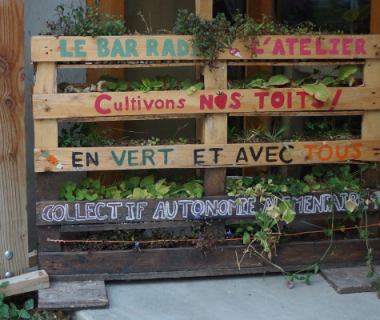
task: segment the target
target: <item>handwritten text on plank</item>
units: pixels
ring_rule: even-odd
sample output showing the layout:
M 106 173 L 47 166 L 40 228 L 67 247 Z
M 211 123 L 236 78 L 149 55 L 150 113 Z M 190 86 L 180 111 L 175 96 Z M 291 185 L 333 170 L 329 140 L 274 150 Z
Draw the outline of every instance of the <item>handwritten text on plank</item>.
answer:
M 146 221 L 179 220 L 192 220 L 198 218 L 211 218 L 246 217 L 253 216 L 261 209 L 265 210 L 274 204 L 278 205 L 278 199 L 266 198 L 265 202 L 261 204 L 259 198 L 250 198 L 228 198 L 215 200 L 209 199 L 156 200 L 154 203 L 142 200 L 134 201 L 120 201 L 116 200 L 112 201 L 83 202 L 56 204 L 49 204 L 37 210 L 39 224 L 54 223 L 58 223 L 63 222 L 68 223 L 95 222 L 110 222 L 127 221 L 131 222 Z M 292 200 L 295 211 L 299 214 L 316 214 L 329 213 L 332 209 L 327 203 L 334 200 L 335 212 L 346 212 L 345 204 L 350 198 L 355 202 L 364 204 L 365 200 L 359 197 L 359 193 L 352 193 L 343 193 L 331 196 L 330 194 L 306 195 L 292 197 L 284 195 L 283 200 Z M 374 193 L 369 197 L 372 201 L 372 210 L 377 210 L 378 208 L 374 202 L 379 195 Z

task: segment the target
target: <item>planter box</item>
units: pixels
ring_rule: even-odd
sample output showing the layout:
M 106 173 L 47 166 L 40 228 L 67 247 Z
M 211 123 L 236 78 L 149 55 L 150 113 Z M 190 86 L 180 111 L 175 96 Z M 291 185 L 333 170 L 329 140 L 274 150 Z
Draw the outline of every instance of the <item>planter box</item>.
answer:
M 31 58 L 33 62 L 98 61 L 143 60 L 198 60 L 204 58 L 197 56 L 189 41 L 192 36 L 162 35 L 160 36 L 125 36 L 103 37 L 69 37 L 37 36 L 33 37 L 31 46 L 32 54 Z M 259 46 L 255 49 L 257 56 L 248 51 L 243 42 L 236 41 L 232 46 L 240 51 L 240 55 L 232 55 L 228 49 L 217 58 L 224 60 L 229 59 L 272 59 L 276 60 L 287 59 L 377 59 L 380 52 L 378 35 L 331 35 L 299 36 L 258 36 Z
M 218 246 L 206 255 L 199 250 L 192 248 L 157 249 L 118 251 L 79 252 L 39 253 L 39 267 L 45 270 L 53 280 L 71 281 L 80 280 L 135 280 L 168 278 L 253 274 L 271 272 L 279 272 L 279 270 L 257 256 L 246 255 L 239 270 L 237 263 L 237 255 L 240 259 L 247 246 Z M 273 255 L 272 262 L 287 271 L 298 271 L 315 263 L 322 256 L 329 246 L 329 242 L 307 242 L 283 244 L 277 245 L 276 251 L 278 255 Z M 331 249 L 334 253 L 326 256 L 320 267 L 325 268 L 332 268 L 365 265 L 365 257 L 367 253 L 366 245 L 364 240 L 336 241 Z M 373 239 L 368 243 L 373 250 L 374 263 L 378 262 L 380 258 L 379 252 L 380 246 L 379 239 Z M 256 246 L 257 250 L 261 253 L 262 247 Z

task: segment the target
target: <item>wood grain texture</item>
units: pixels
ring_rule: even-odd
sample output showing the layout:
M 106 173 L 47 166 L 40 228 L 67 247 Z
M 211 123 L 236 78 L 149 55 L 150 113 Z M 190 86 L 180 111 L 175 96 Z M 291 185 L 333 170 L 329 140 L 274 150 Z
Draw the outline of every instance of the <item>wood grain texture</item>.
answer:
M 220 144 L 191 145 L 154 146 L 118 147 L 70 148 L 36 148 L 34 154 L 36 172 L 94 171 L 109 170 L 125 170 L 171 168 L 213 168 L 236 167 L 249 167 L 265 165 L 290 165 L 346 162 L 350 160 L 367 161 L 380 161 L 380 140 L 339 140 L 335 141 L 322 141 L 300 142 L 272 143 Z M 55 166 L 44 157 L 46 152 L 55 157 L 60 165 Z
M 206 86 L 206 90 L 198 91 L 189 96 L 186 91 L 138 92 L 100 93 L 54 94 L 33 94 L 33 110 L 35 119 L 62 119 L 96 117 L 103 117 L 106 122 L 108 117 L 125 116 L 199 114 L 216 114 L 260 112 L 266 113 L 271 112 L 317 112 L 367 110 L 380 110 L 380 87 L 329 88 L 330 94 L 329 100 L 321 106 L 314 98 L 308 95 L 301 89 L 291 89 L 293 88 L 264 90 L 258 89 L 226 90 L 226 87 L 210 88 Z M 227 95 L 227 102 L 219 107 L 216 102 L 218 92 L 222 92 Z M 36 134 L 45 134 L 36 131 Z M 227 134 L 224 130 L 223 136 Z
M 213 16 L 213 0 L 196 0 L 196 6 L 195 4 L 196 9 L 196 13 L 198 16 L 199 14 L 202 19 L 211 20 Z
M 53 277 L 64 276 L 69 280 L 71 275 L 78 278 L 115 280 L 126 279 L 144 279 L 148 276 L 159 279 L 161 273 L 171 273 L 182 272 L 180 276 L 187 277 L 199 271 L 198 276 L 231 274 L 239 274 L 247 268 L 247 273 L 277 272 L 279 271 L 256 256 L 247 256 L 239 269 L 236 263 L 236 253 L 240 258 L 246 246 L 217 246 L 215 250 L 211 250 L 206 256 L 199 250 L 192 248 L 183 248 L 143 250 L 141 252 L 133 250 L 123 251 L 78 252 L 52 253 L 40 253 L 41 264 Z M 321 257 L 329 246 L 329 242 L 302 242 L 277 245 L 277 254 L 272 258 L 272 262 L 282 267 L 287 271 L 297 271 L 314 263 Z M 327 254 L 320 267 L 344 267 L 364 264 L 363 258 L 366 254 L 365 240 L 351 240 L 349 241 L 335 241 L 335 250 L 333 255 Z M 370 245 L 374 250 L 374 261 L 379 261 L 380 241 L 376 240 L 370 240 Z M 257 246 L 259 252 L 263 247 Z
M 53 282 L 48 289 L 39 290 L 38 295 L 38 309 L 61 309 L 104 308 L 108 307 L 108 299 L 104 281 L 82 281 L 76 282 L 60 282 L 59 283 Z
M 153 200 L 149 199 L 138 200 L 134 199 L 114 200 L 101 200 L 92 202 L 86 201 L 67 202 L 63 201 L 46 201 L 37 203 L 36 217 L 37 223 L 41 230 L 54 228 L 58 226 L 67 226 L 68 231 L 73 225 L 81 225 L 85 228 L 90 225 L 102 225 L 119 224 L 124 223 L 126 228 L 144 229 L 145 224 L 149 228 L 160 228 L 161 225 L 168 226 L 172 223 L 182 222 L 197 223 L 196 215 L 210 219 L 252 219 L 260 209 L 264 210 L 273 204 L 279 205 L 277 198 L 273 203 L 268 197 L 264 203 L 260 203 L 260 198 L 251 198 L 239 197 L 239 202 L 236 197 L 220 196 L 193 199 L 185 198 L 157 199 Z M 308 217 L 310 221 L 316 216 L 330 214 L 331 210 L 327 203 L 331 198 L 331 193 L 316 192 L 292 197 L 284 196 L 283 200 L 290 200 L 294 201 L 293 207 L 297 214 L 297 218 Z M 362 199 L 357 193 L 342 192 L 339 196 L 334 194 L 333 199 L 335 204 L 334 211 L 338 214 L 346 211 L 345 205 L 347 200 L 351 198 L 358 203 L 364 204 L 366 199 Z M 369 218 L 379 209 L 372 201 L 368 206 Z M 376 199 L 376 193 L 370 195 L 370 201 Z M 51 239 L 60 240 L 55 235 L 51 235 Z M 80 228 L 75 228 L 78 232 Z M 148 224 L 145 222 L 153 222 Z M 115 229 L 119 227 L 115 225 Z
M 132 60 L 198 60 L 203 58 L 195 55 L 189 42 L 191 36 L 160 35 L 156 36 L 126 36 L 104 37 L 61 37 L 57 39 L 52 36 L 33 36 L 31 47 L 32 53 L 31 58 L 32 62 L 52 61 L 56 62 L 65 61 L 109 61 Z M 236 41 L 232 46 L 240 51 L 240 56 L 234 56 L 227 50 L 219 55 L 218 59 L 224 60 L 229 59 L 248 59 L 252 60 L 263 59 L 283 60 L 294 59 L 329 59 L 350 59 L 377 59 L 380 51 L 378 46 L 379 40 L 379 35 L 324 35 L 320 36 L 261 36 L 257 38 L 261 45 L 256 49 L 257 56 L 253 55 L 246 48 L 244 42 Z M 108 52 L 99 57 L 98 50 L 98 41 L 104 41 L 108 41 Z M 111 56 L 115 41 L 120 41 L 124 48 L 123 57 L 115 51 L 115 55 Z M 178 40 L 189 44 L 190 49 L 178 52 Z M 156 52 L 149 52 L 150 44 L 147 40 L 157 41 Z M 66 41 L 66 49 L 68 54 L 61 56 L 61 46 L 62 41 Z M 287 42 L 288 37 L 295 41 L 294 46 Z M 127 40 L 130 48 L 127 54 L 125 44 Z M 75 45 L 80 55 L 74 55 Z M 166 45 L 167 50 L 173 47 L 174 51 L 163 50 Z
M 1 138 L 0 149 L 0 278 L 4 277 L 5 272 L 10 271 L 17 275 L 27 272 L 29 267 L 28 254 L 28 232 L 27 228 L 26 191 L 25 124 L 25 100 L 24 47 L 24 0 L 1 0 L 0 5 L 0 134 Z M 5 260 L 4 255 L 5 250 L 12 250 L 15 256 L 10 260 Z
M 56 63 L 52 62 L 48 62 L 44 63 L 38 63 L 37 66 L 36 80 L 34 88 L 34 94 L 57 94 L 57 67 Z M 53 147 L 58 147 L 58 123 L 56 120 L 52 120 L 34 120 L 35 144 L 36 147 L 48 146 Z
M 379 124 L 380 122 L 380 111 L 365 111 L 362 120 L 362 139 L 378 139 L 380 136 Z M 376 86 L 380 86 L 380 60 L 367 60 L 364 69 L 364 85 L 369 87 Z M 368 187 L 376 187 L 380 177 L 378 170 L 370 169 L 362 173 L 362 177 Z M 379 166 L 380 164 L 378 161 L 377 165 Z
M 207 114 L 204 119 L 203 124 L 203 132 L 202 130 L 203 137 L 200 139 L 206 144 L 217 144 L 221 143 L 223 144 L 227 143 L 228 118 L 227 114 Z M 216 65 L 216 69 L 212 69 L 206 68 L 204 72 L 204 84 L 206 90 L 218 90 L 220 95 L 223 91 L 227 89 L 227 65 L 226 61 L 219 61 Z M 206 196 L 210 196 L 223 195 L 225 192 L 226 170 L 225 168 L 216 168 L 212 169 L 206 169 L 204 173 L 204 191 Z
M 321 274 L 337 293 L 342 294 L 356 293 L 369 292 L 376 292 L 376 287 L 370 284 L 374 281 L 374 279 L 365 277 L 369 272 L 368 266 L 356 266 L 358 267 L 343 268 L 321 269 Z M 376 273 L 380 273 L 380 266 L 375 266 Z
M 35 291 L 42 289 L 49 288 L 50 285 L 49 281 L 49 277 L 47 273 L 43 270 L 39 270 L 34 272 L 26 273 L 19 276 L 13 277 L 6 280 L 10 283 L 4 288 L 0 288 L 0 293 L 4 293 L 7 297 L 24 293 Z

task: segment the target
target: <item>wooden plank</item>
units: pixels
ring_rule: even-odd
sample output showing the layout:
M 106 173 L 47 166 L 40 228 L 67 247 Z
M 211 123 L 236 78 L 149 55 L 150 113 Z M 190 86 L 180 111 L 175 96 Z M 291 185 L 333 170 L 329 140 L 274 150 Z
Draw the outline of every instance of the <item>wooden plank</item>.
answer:
M 232 61 L 228 61 L 227 66 L 244 66 L 248 67 L 257 66 L 313 66 L 336 65 L 363 65 L 365 64 L 364 60 L 341 61 L 337 60 L 327 61 L 323 60 L 313 61 L 275 61 L 268 60 L 264 61 L 254 61 L 256 62 L 248 61 L 238 62 Z
M 380 140 L 338 140 L 333 141 L 290 142 L 282 143 L 264 143 L 187 145 L 159 146 L 112 147 L 76 148 L 38 148 L 34 150 L 35 166 L 35 172 L 93 171 L 110 170 L 125 170 L 171 168 L 208 168 L 245 167 L 267 165 L 281 166 L 285 165 L 329 163 L 356 161 L 380 161 Z
M 11 271 L 16 275 L 27 272 L 29 267 L 28 254 L 27 204 L 26 183 L 25 118 L 25 85 L 24 62 L 24 1 L 2 0 L 0 4 L 0 134 L 1 138 L 0 147 L 0 265 L 0 277 L 3 277 L 6 272 Z M 8 250 L 13 250 L 13 259 L 6 260 L 3 253 Z
M 30 269 L 36 267 L 38 264 L 37 252 L 36 250 L 31 252 L 30 252 L 28 256 L 29 258 L 29 267 Z
M 69 202 L 59 201 L 46 201 L 37 203 L 36 215 L 37 225 L 44 229 L 42 226 L 86 225 L 93 224 L 126 223 L 134 226 L 134 222 L 159 221 L 169 222 L 190 220 L 196 222 L 196 216 L 205 217 L 209 219 L 217 219 L 252 218 L 261 208 L 265 211 L 267 207 L 272 205 L 272 200 L 268 197 L 263 204 L 259 198 L 248 198 L 242 197 L 238 198 L 225 196 L 215 196 L 196 199 L 182 198 L 174 198 L 162 200 L 153 200 L 149 199 L 139 200 L 132 199 L 120 200 L 101 200 L 92 202 L 84 201 Z M 297 213 L 297 217 L 306 216 L 312 221 L 314 215 L 327 214 L 332 212 L 327 203 L 332 198 L 330 193 L 313 192 L 309 194 L 290 197 L 284 195 L 283 200 L 292 200 L 294 209 Z M 343 192 L 333 196 L 336 213 L 346 212 L 345 203 L 350 198 L 359 203 L 365 204 L 365 199 L 361 199 L 358 193 Z M 368 212 L 375 212 L 379 209 L 372 200 L 368 207 Z M 370 195 L 371 200 L 376 199 L 376 193 Z M 274 203 L 278 205 L 278 199 L 274 199 Z M 51 239 L 60 240 L 52 237 Z
M 61 309 L 104 308 L 108 307 L 109 302 L 108 301 L 107 294 L 104 281 L 75 281 L 73 282 L 55 282 L 51 283 L 51 287 L 49 289 L 39 290 L 38 295 L 39 296 L 38 303 L 38 309 Z
M 126 279 L 130 274 L 130 279 L 138 273 L 154 273 L 153 278 L 159 278 L 161 273 L 184 271 L 191 273 L 197 271 L 206 271 L 208 275 L 214 275 L 212 270 L 231 272 L 238 274 L 242 270 L 250 269 L 249 273 L 278 272 L 272 265 L 253 255 L 247 255 L 241 264 L 240 271 L 236 262 L 236 253 L 240 258 L 247 246 L 217 246 L 215 250 L 211 250 L 206 256 L 202 251 L 193 248 L 149 249 L 140 252 L 135 250 L 119 251 L 77 252 L 53 253 L 44 253 L 40 254 L 41 265 L 53 276 L 88 275 L 88 279 L 108 279 L 107 275 L 116 280 L 115 273 L 122 274 Z M 331 242 L 308 242 L 281 244 L 277 245 L 277 255 L 272 256 L 272 262 L 288 271 L 297 271 L 314 263 L 323 255 Z M 334 255 L 328 254 L 321 264 L 323 268 L 352 266 L 364 264 L 363 257 L 367 252 L 364 240 L 354 240 L 346 241 L 334 241 Z M 374 250 L 375 261 L 379 261 L 380 241 L 376 240 L 370 240 L 370 245 Z M 256 246 L 256 250 L 261 252 L 262 246 Z
M 366 111 L 363 116 L 362 121 L 362 139 L 377 139 L 380 135 L 379 125 L 380 121 L 380 111 Z M 380 60 L 367 60 L 364 69 L 364 77 L 363 81 L 365 86 L 376 86 L 380 85 Z M 368 187 L 376 187 L 378 183 L 380 176 L 377 170 L 370 169 L 362 173 L 362 177 Z M 380 161 L 376 164 L 380 167 Z
M 128 230 L 156 229 L 171 228 L 182 228 L 200 226 L 199 222 L 194 220 L 188 221 L 177 221 L 159 222 L 153 221 L 155 222 L 132 223 L 114 224 L 106 224 L 84 225 L 71 225 L 61 226 L 60 231 L 65 233 L 72 232 L 82 232 L 105 231 Z
M 34 94 L 57 94 L 57 72 L 56 63 L 52 62 L 47 62 L 45 63 L 38 63 L 37 66 L 36 80 L 34 88 Z M 56 120 L 34 120 L 35 144 L 36 147 L 58 147 L 58 124 Z
M 337 293 L 342 294 L 356 293 L 369 292 L 375 292 L 376 288 L 370 284 L 375 280 L 372 278 L 366 278 L 367 273 L 368 275 L 369 270 L 368 266 L 356 266 L 358 267 L 343 268 L 321 269 L 321 274 L 324 278 L 332 287 Z M 380 273 L 380 266 L 375 266 L 376 273 Z
M 146 68 L 169 67 L 177 67 L 200 66 L 204 66 L 204 62 L 186 62 L 178 63 L 172 62 L 174 63 L 150 63 L 146 64 L 138 63 L 130 64 L 126 63 L 118 64 L 86 64 L 88 63 L 82 64 L 58 64 L 57 68 L 60 69 L 114 69 L 137 68 Z M 348 64 L 347 62 L 342 64 Z
M 0 292 L 5 294 L 7 297 L 19 294 L 24 293 L 30 292 L 42 289 L 49 288 L 50 284 L 49 283 L 49 277 L 47 273 L 43 270 L 39 270 L 34 272 L 26 273 L 19 276 L 13 277 L 5 280 L 10 283 L 4 288 L 0 288 Z
M 106 120 L 107 122 L 110 121 L 120 121 L 143 120 L 148 120 L 171 119 L 183 119 L 196 118 L 200 118 L 204 117 L 200 114 L 183 114 L 171 115 L 167 115 L 163 114 L 165 115 L 153 115 L 131 116 L 125 116 L 105 117 L 107 118 L 101 117 L 79 118 L 75 118 L 59 119 L 56 121 L 61 122 L 100 122 Z M 362 115 L 364 112 L 355 112 L 358 114 Z M 352 115 L 352 113 L 348 114 Z
M 211 20 L 213 16 L 213 0 L 196 0 L 196 13 L 198 16 L 199 14 L 202 19 Z
M 36 36 L 32 37 L 31 49 L 32 53 L 31 58 L 32 62 L 52 61 L 56 62 L 63 61 L 104 61 L 139 60 L 198 60 L 204 57 L 198 57 L 189 42 L 191 36 L 163 35 L 156 36 L 124 36 L 102 37 L 62 37 L 56 38 L 52 36 Z M 363 59 L 377 59 L 380 51 L 378 35 L 340 35 L 306 36 L 294 35 L 290 36 L 258 36 L 259 46 L 254 50 L 258 55 L 253 55 L 246 48 L 243 42 L 237 41 L 231 45 L 240 51 L 240 56 L 233 56 L 228 49 L 217 57 L 222 60 L 231 59 L 272 59 L 277 60 L 300 59 L 338 59 L 342 60 Z
M 227 139 L 228 115 L 224 114 L 207 114 L 202 124 L 203 126 L 201 141 L 206 144 L 224 144 L 228 142 Z M 206 196 L 225 195 L 226 168 L 213 168 L 204 170 L 204 192 Z M 226 61 L 219 61 L 216 65 L 216 69 L 212 69 L 206 68 L 204 72 L 204 82 L 206 90 L 218 90 L 217 95 L 222 94 L 222 91 L 227 89 L 227 66 Z M 215 96 L 215 103 L 219 104 L 217 99 L 221 99 L 222 96 Z
M 322 105 L 313 98 L 305 93 L 303 89 L 287 88 L 273 88 L 269 90 L 254 89 L 232 90 L 226 90 L 226 88 L 211 88 L 188 95 L 186 91 L 139 92 L 91 93 L 57 94 L 34 94 L 33 99 L 34 119 L 61 119 L 95 117 L 106 117 L 125 116 L 191 114 L 215 114 L 261 112 L 303 112 L 357 110 L 380 110 L 380 87 L 330 88 L 330 99 Z M 224 99 L 217 96 L 219 91 L 225 94 Z M 47 134 L 38 132 L 36 134 Z
M 229 116 L 247 116 L 251 117 L 268 116 L 281 117 L 288 116 L 303 116 L 307 117 L 312 116 L 363 116 L 365 112 L 366 111 L 333 111 L 307 112 L 303 111 L 299 112 L 277 112 L 273 111 L 275 112 L 261 112 L 239 113 L 229 113 Z

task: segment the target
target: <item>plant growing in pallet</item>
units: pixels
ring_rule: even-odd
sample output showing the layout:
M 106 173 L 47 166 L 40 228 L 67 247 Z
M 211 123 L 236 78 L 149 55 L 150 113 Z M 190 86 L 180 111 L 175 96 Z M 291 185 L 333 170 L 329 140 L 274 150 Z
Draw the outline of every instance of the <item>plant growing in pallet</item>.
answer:
M 48 21 L 47 26 L 50 31 L 50 34 L 57 37 L 62 36 L 102 36 L 123 35 L 127 30 L 124 25 L 125 23 L 122 18 L 122 15 L 119 16 L 99 13 L 99 5 L 102 0 L 93 0 L 94 4 L 93 8 L 82 3 L 82 0 L 79 0 L 79 6 L 75 6 L 74 3 L 68 5 L 60 4 L 55 8 L 56 14 L 58 17 L 57 21 Z

